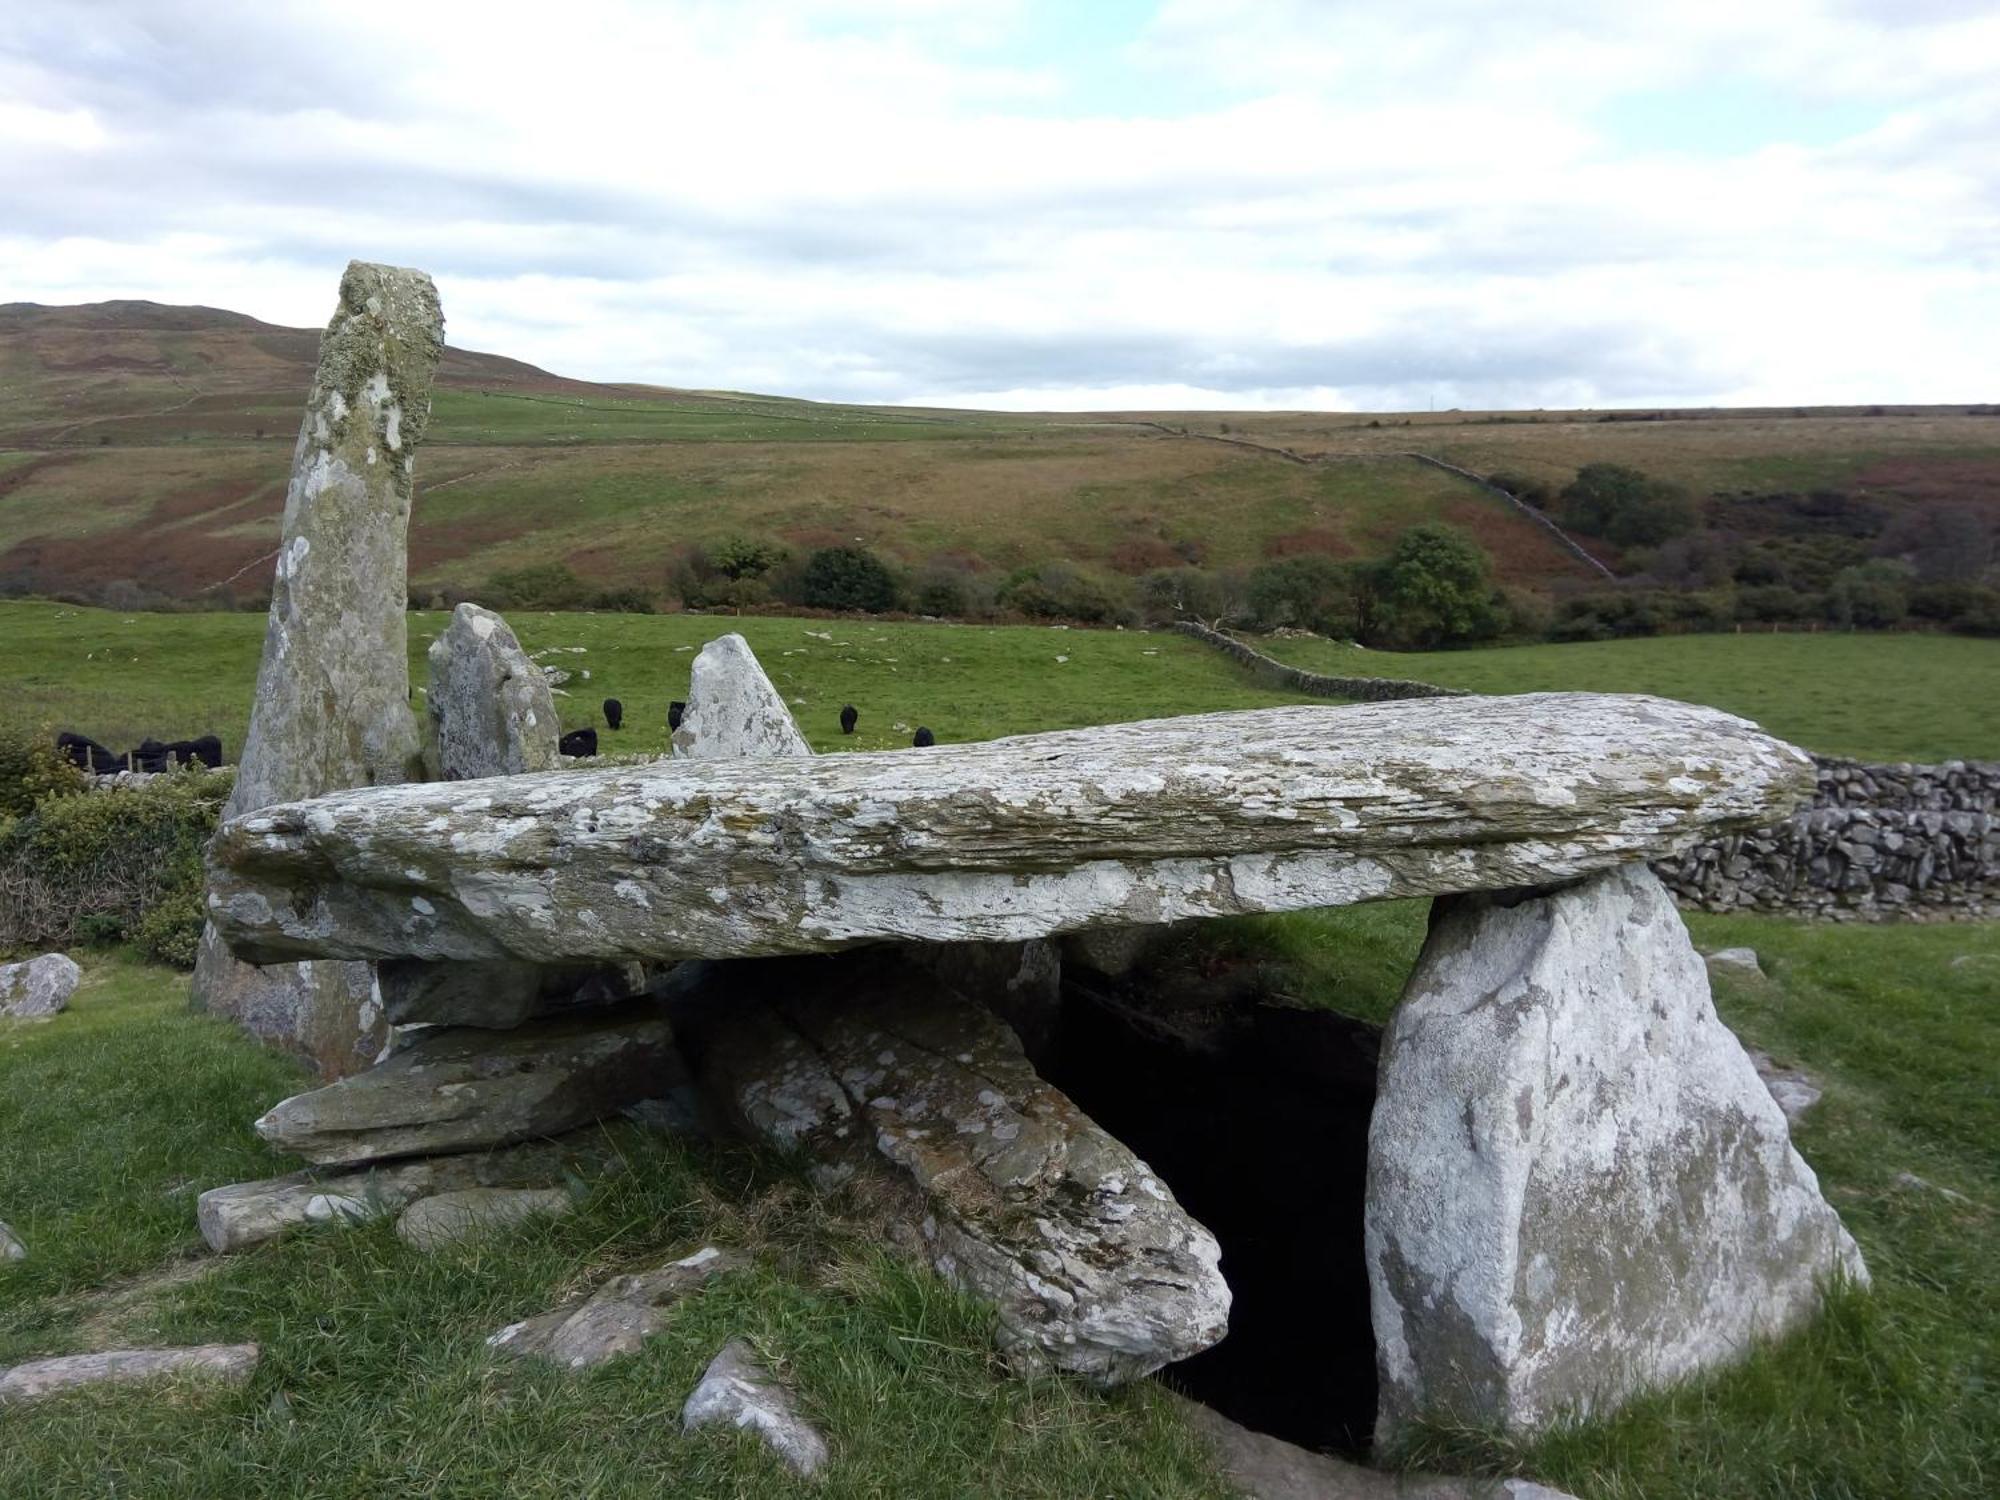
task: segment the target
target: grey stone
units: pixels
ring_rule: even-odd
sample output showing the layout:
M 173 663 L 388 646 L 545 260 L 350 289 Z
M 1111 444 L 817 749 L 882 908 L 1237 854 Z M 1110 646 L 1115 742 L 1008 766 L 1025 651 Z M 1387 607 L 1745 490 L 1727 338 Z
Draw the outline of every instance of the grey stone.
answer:
M 1783 1332 L 1816 1312 L 1822 1281 L 1838 1272 L 1865 1282 L 1860 1254 L 1791 1144 L 1783 1115 L 1710 1002 L 1706 972 L 1668 895 L 1648 872 L 1633 866 L 1551 892 L 1466 896 L 1436 903 L 1428 942 L 1385 1037 L 1370 1142 L 1365 1237 L 1381 1383 L 1378 1442 L 1393 1442 L 1419 1418 L 1533 1432 L 1572 1414 L 1603 1414 L 1634 1394 L 1738 1359 L 1756 1340 Z
M 1956 1204 L 1970 1206 L 1973 1201 L 1970 1197 L 1955 1190 L 1937 1185 L 1914 1173 L 1904 1170 L 1898 1172 L 1892 1180 L 1895 1186 L 1902 1189 L 1935 1193 Z
M 246 1382 L 256 1368 L 261 1353 L 256 1343 L 110 1351 L 29 1361 L 0 1371 L 0 1406 L 29 1403 L 90 1385 L 126 1384 L 173 1376 L 198 1378 L 234 1384 Z
M 525 1188 L 475 1187 L 436 1194 L 416 1201 L 403 1211 L 395 1224 L 398 1236 L 416 1249 L 429 1251 L 501 1233 L 535 1218 L 561 1217 L 574 1210 L 575 1199 L 565 1188 Z
M 879 940 L 1020 941 L 1071 931 L 1560 880 L 1675 850 L 1720 826 L 1771 821 L 1810 788 L 1806 756 L 1719 711 L 1640 697 L 1557 694 L 1222 713 L 964 745 L 930 757 L 891 751 L 823 757 L 656 763 L 441 786 L 376 788 L 248 814 L 225 825 L 211 847 L 211 916 L 240 955 L 262 961 L 312 957 L 613 961 L 828 951 Z
M 510 961 L 447 963 L 389 959 L 376 966 L 383 1010 L 392 1025 L 460 1026 L 511 1029 L 538 1017 L 631 1000 L 645 993 L 650 979 L 643 966 L 636 963 L 614 966 L 542 966 Z
M 47 1019 L 64 1010 L 82 977 L 81 967 L 63 953 L 49 953 L 25 961 L 0 965 L 0 1019 Z
M 1779 1064 L 1767 1053 L 1759 1049 L 1751 1049 L 1748 1054 L 1759 1077 L 1791 1125 L 1797 1125 L 1803 1117 L 1823 1096 L 1823 1091 L 1811 1077 L 1802 1070 L 1787 1068 Z
M 502 617 L 473 603 L 461 603 L 428 652 L 429 680 L 426 699 L 436 757 L 434 780 L 457 781 L 558 769 L 560 727 L 549 684 Z
M 710 641 L 692 661 L 689 693 L 681 725 L 671 735 L 674 756 L 699 759 L 731 759 L 768 756 L 808 756 L 813 752 L 742 635 L 731 633 Z
M 719 1275 L 738 1269 L 747 1263 L 738 1254 L 709 1246 L 649 1271 L 612 1277 L 586 1298 L 544 1314 L 505 1326 L 486 1340 L 489 1347 L 514 1357 L 542 1359 L 572 1369 L 593 1368 L 619 1356 L 635 1352 L 662 1328 L 672 1306 Z
M 420 1154 L 472 1150 L 561 1134 L 684 1081 L 670 1025 L 659 1007 L 643 1004 L 532 1023 L 511 1031 L 440 1027 L 368 1071 L 283 1101 L 256 1122 L 255 1129 L 270 1144 L 319 1164 L 355 1163 Z
M 1711 973 L 1720 971 L 1745 977 L 1763 978 L 1764 974 L 1756 950 L 1745 947 L 1738 947 L 1718 950 L 1707 954 L 1705 961 Z
M 790 1393 L 768 1374 L 744 1340 L 732 1340 L 718 1353 L 687 1400 L 682 1413 L 683 1430 L 690 1433 L 715 1424 L 753 1431 L 795 1473 L 806 1478 L 817 1474 L 829 1458 L 827 1446 L 820 1434 L 799 1413 Z
M 712 966 L 714 985 L 685 1011 L 704 1086 L 759 1139 L 805 1156 L 822 1186 L 857 1181 L 878 1204 L 913 1199 L 896 1217 L 920 1232 L 905 1249 L 924 1255 L 945 1278 L 997 1305 L 999 1347 L 1021 1367 L 1054 1367 L 1106 1385 L 1134 1379 L 1216 1343 L 1226 1333 L 1230 1291 L 1219 1272 L 1219 1246 L 1143 1162 L 1033 1072 L 1014 1033 L 992 1013 L 944 987 L 933 975 L 885 950 L 839 958 Z
M 0 1261 L 19 1261 L 27 1258 L 28 1252 L 25 1244 L 5 1221 L 0 1221 Z
M 419 734 L 408 703 L 406 535 L 414 480 L 414 455 L 429 420 L 431 379 L 443 345 L 442 315 L 432 281 L 420 272 L 352 261 L 342 278 L 338 307 L 324 335 L 293 460 L 267 626 L 250 723 L 225 817 L 346 788 L 408 782 L 421 773 Z M 371 976 L 364 964 L 317 964 L 248 969 L 215 940 L 211 929 L 202 940 L 192 990 L 195 1007 L 233 1018 L 258 1037 L 310 1057 L 328 1077 L 368 1065 L 387 1036 Z

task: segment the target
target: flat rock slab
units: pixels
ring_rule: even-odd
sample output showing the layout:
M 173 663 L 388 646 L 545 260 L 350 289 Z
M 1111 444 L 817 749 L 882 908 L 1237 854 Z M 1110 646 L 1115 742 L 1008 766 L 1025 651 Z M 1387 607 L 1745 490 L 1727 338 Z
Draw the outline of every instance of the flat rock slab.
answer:
M 513 1188 L 475 1187 L 424 1197 L 406 1208 L 396 1223 L 397 1236 L 416 1249 L 428 1251 L 499 1234 L 536 1218 L 562 1217 L 575 1209 L 575 1199 L 565 1188 Z
M 87 1386 L 132 1383 L 173 1376 L 193 1377 L 239 1384 L 250 1379 L 261 1354 L 256 1343 L 116 1351 L 59 1357 L 27 1362 L 0 1371 L 0 1406 L 33 1402 Z
M 707 1246 L 652 1270 L 613 1277 L 585 1299 L 502 1328 L 486 1340 L 489 1347 L 513 1357 L 542 1359 L 573 1370 L 593 1368 L 619 1356 L 633 1353 L 664 1326 L 670 1307 L 714 1278 L 747 1264 L 740 1254 Z
M 254 811 L 227 823 L 210 848 L 210 917 L 236 953 L 261 964 L 310 957 L 571 960 L 732 957 L 828 951 L 877 940 L 1022 941 L 1065 931 L 1544 883 L 1673 853 L 1719 828 L 1773 823 L 1813 792 L 1811 759 L 1733 715 L 1660 699 L 1583 693 L 1219 713 L 993 741 L 920 757 L 903 752 L 676 761 L 462 784 L 374 788 Z
M 744 1340 L 732 1340 L 718 1353 L 683 1406 L 682 1429 L 690 1433 L 715 1424 L 753 1431 L 788 1467 L 804 1478 L 816 1474 L 828 1460 L 828 1447 L 819 1433 L 799 1413 L 790 1393 L 767 1372 Z
M 258 1133 L 274 1146 L 321 1165 L 365 1162 L 421 1154 L 475 1150 L 561 1134 L 685 1082 L 669 1023 L 660 1007 L 644 1003 L 496 1031 L 465 1027 L 437 1029 L 368 1071 L 283 1101 L 254 1123 Z
M 60 1013 L 66 1006 L 81 980 L 82 970 L 71 958 L 59 953 L 50 953 L 28 960 L 0 966 L 0 1019 L 46 1019 Z

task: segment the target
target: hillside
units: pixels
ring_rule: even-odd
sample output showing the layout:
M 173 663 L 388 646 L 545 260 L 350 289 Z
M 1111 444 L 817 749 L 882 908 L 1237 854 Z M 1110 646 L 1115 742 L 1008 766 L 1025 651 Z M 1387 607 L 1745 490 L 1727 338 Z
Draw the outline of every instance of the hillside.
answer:
M 508 358 L 451 349 L 441 366 L 410 539 L 413 585 L 473 587 L 496 570 L 560 560 L 594 583 L 659 590 L 687 546 L 745 533 L 803 548 L 858 541 L 913 567 L 935 559 L 980 572 L 1062 558 L 1111 575 L 1200 561 L 1214 568 L 1299 552 L 1368 556 L 1416 521 L 1444 519 L 1474 534 L 1493 555 L 1500 582 L 1549 594 L 1587 586 L 1593 575 L 1544 530 L 1489 493 L 1406 456 L 1417 449 L 1486 473 L 1501 468 L 1560 484 L 1587 461 L 1625 462 L 1709 496 L 1836 487 L 1893 510 L 1959 500 L 2000 513 L 2000 419 L 1980 408 L 1688 412 L 1612 421 L 1603 414 L 1014 414 L 838 406 L 779 398 L 574 382 Z M 317 335 L 218 310 L 113 301 L 76 307 L 0 306 L 0 591 L 98 593 L 124 579 L 147 593 L 220 600 L 261 591 Z

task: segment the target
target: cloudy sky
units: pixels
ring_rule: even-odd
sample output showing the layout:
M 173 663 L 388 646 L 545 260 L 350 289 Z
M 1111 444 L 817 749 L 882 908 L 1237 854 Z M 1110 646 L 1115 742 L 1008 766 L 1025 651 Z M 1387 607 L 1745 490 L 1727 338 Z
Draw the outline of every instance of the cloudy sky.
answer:
M 375 5 L 163 0 L 55 0 L 16 8 L 0 37 L 0 302 L 137 297 L 223 306 L 287 324 L 321 324 L 348 257 L 419 265 L 438 279 L 453 343 L 523 357 L 565 374 L 853 400 L 1017 407 L 1197 406 L 1373 409 L 1970 400 L 2000 398 L 2000 2 L 1991 0 L 1103 0 L 467 0 Z

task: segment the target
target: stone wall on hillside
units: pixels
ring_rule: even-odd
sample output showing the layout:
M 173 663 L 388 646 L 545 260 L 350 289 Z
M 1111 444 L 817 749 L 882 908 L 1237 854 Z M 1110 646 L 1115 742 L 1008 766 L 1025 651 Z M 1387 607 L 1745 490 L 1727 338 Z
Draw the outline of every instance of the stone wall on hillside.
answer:
M 1193 621 L 1178 621 L 1171 627 L 1223 652 L 1274 685 L 1308 695 L 1371 702 L 1437 697 L 1467 696 L 1466 691 L 1411 680 L 1369 677 L 1335 677 L 1308 672 L 1260 653 L 1240 640 Z
M 1818 788 L 1812 805 L 1776 827 L 1723 836 L 1655 866 L 1656 872 L 1683 902 L 1711 911 L 1777 911 L 1839 920 L 1932 919 L 2000 914 L 2000 761 L 1878 765 L 1817 756 Z

